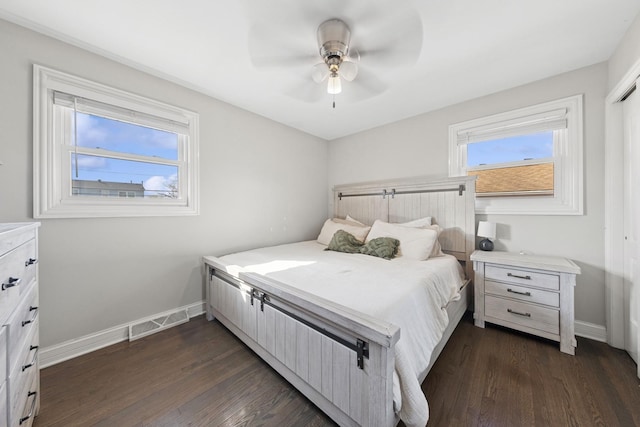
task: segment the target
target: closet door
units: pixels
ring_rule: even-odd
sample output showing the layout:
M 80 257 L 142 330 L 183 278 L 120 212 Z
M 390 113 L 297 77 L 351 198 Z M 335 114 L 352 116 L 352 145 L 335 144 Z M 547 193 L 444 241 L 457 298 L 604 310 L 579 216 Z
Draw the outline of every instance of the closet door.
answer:
M 634 360 L 638 364 L 638 349 L 640 328 L 638 328 L 638 319 L 640 308 L 639 288 L 640 284 L 640 263 L 638 259 L 640 252 L 639 248 L 640 242 L 640 147 L 640 87 L 636 81 L 636 89 L 623 103 L 624 137 L 625 160 L 624 171 L 624 281 L 625 311 L 624 315 L 625 327 L 625 348 Z M 637 373 L 640 377 L 640 368 Z

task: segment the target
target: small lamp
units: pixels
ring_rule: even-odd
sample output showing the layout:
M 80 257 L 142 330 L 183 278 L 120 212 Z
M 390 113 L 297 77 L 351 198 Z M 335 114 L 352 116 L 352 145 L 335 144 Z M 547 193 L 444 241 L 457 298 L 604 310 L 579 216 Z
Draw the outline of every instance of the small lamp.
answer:
M 479 248 L 484 251 L 492 251 L 494 248 L 494 243 L 489 239 L 495 239 L 496 235 L 496 224 L 491 222 L 485 221 L 480 221 L 478 225 L 478 229 L 477 234 L 479 237 L 483 237 L 485 238 L 479 242 Z

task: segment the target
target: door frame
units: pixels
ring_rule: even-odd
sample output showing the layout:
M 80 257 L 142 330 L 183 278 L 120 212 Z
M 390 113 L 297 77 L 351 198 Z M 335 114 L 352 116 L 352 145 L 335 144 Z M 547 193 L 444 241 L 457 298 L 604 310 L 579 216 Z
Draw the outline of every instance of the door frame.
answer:
M 604 232 L 605 254 L 605 301 L 607 336 L 607 343 L 613 347 L 625 349 L 624 300 L 624 263 L 623 259 L 624 247 L 623 205 L 624 201 L 624 173 L 621 167 L 624 157 L 624 136 L 622 103 L 620 102 L 632 87 L 640 75 L 640 58 L 616 85 L 605 99 L 605 215 Z

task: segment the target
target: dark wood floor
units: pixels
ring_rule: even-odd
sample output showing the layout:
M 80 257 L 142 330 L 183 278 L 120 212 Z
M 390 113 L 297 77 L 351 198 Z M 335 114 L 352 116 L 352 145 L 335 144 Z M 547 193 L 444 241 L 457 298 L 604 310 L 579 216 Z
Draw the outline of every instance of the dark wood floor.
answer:
M 123 342 L 51 367 L 41 370 L 41 411 L 35 422 L 35 427 L 58 426 L 318 426 L 334 425 L 331 421 L 217 322 L 209 323 L 201 316 L 187 323 L 131 343 Z M 430 407 L 430 426 L 640 426 L 640 383 L 635 374 L 636 366 L 625 352 L 613 349 L 605 344 L 579 338 L 576 357 L 560 353 L 557 344 L 497 327 L 475 328 L 468 314 L 460 324 L 423 385 Z

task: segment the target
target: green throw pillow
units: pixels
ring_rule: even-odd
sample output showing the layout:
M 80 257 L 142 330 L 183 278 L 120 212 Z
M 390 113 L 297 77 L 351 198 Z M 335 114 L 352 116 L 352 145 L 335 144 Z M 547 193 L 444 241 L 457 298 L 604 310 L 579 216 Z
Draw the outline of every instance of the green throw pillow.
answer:
M 386 259 L 390 259 L 394 258 L 397 254 L 400 243 L 397 239 L 389 237 L 380 237 L 371 240 L 364 245 L 360 249 L 360 253 L 361 253 Z
M 361 242 L 353 235 L 343 230 L 338 230 L 333 236 L 328 246 L 325 250 L 337 251 L 347 253 L 359 253 L 378 257 L 386 259 L 392 259 L 397 255 L 400 242 L 396 239 L 388 237 L 381 237 L 373 239 L 365 244 Z
M 343 230 L 338 230 L 333 236 L 328 246 L 325 250 L 329 250 L 348 253 L 360 253 L 360 248 L 364 245 L 356 237 L 349 233 Z

